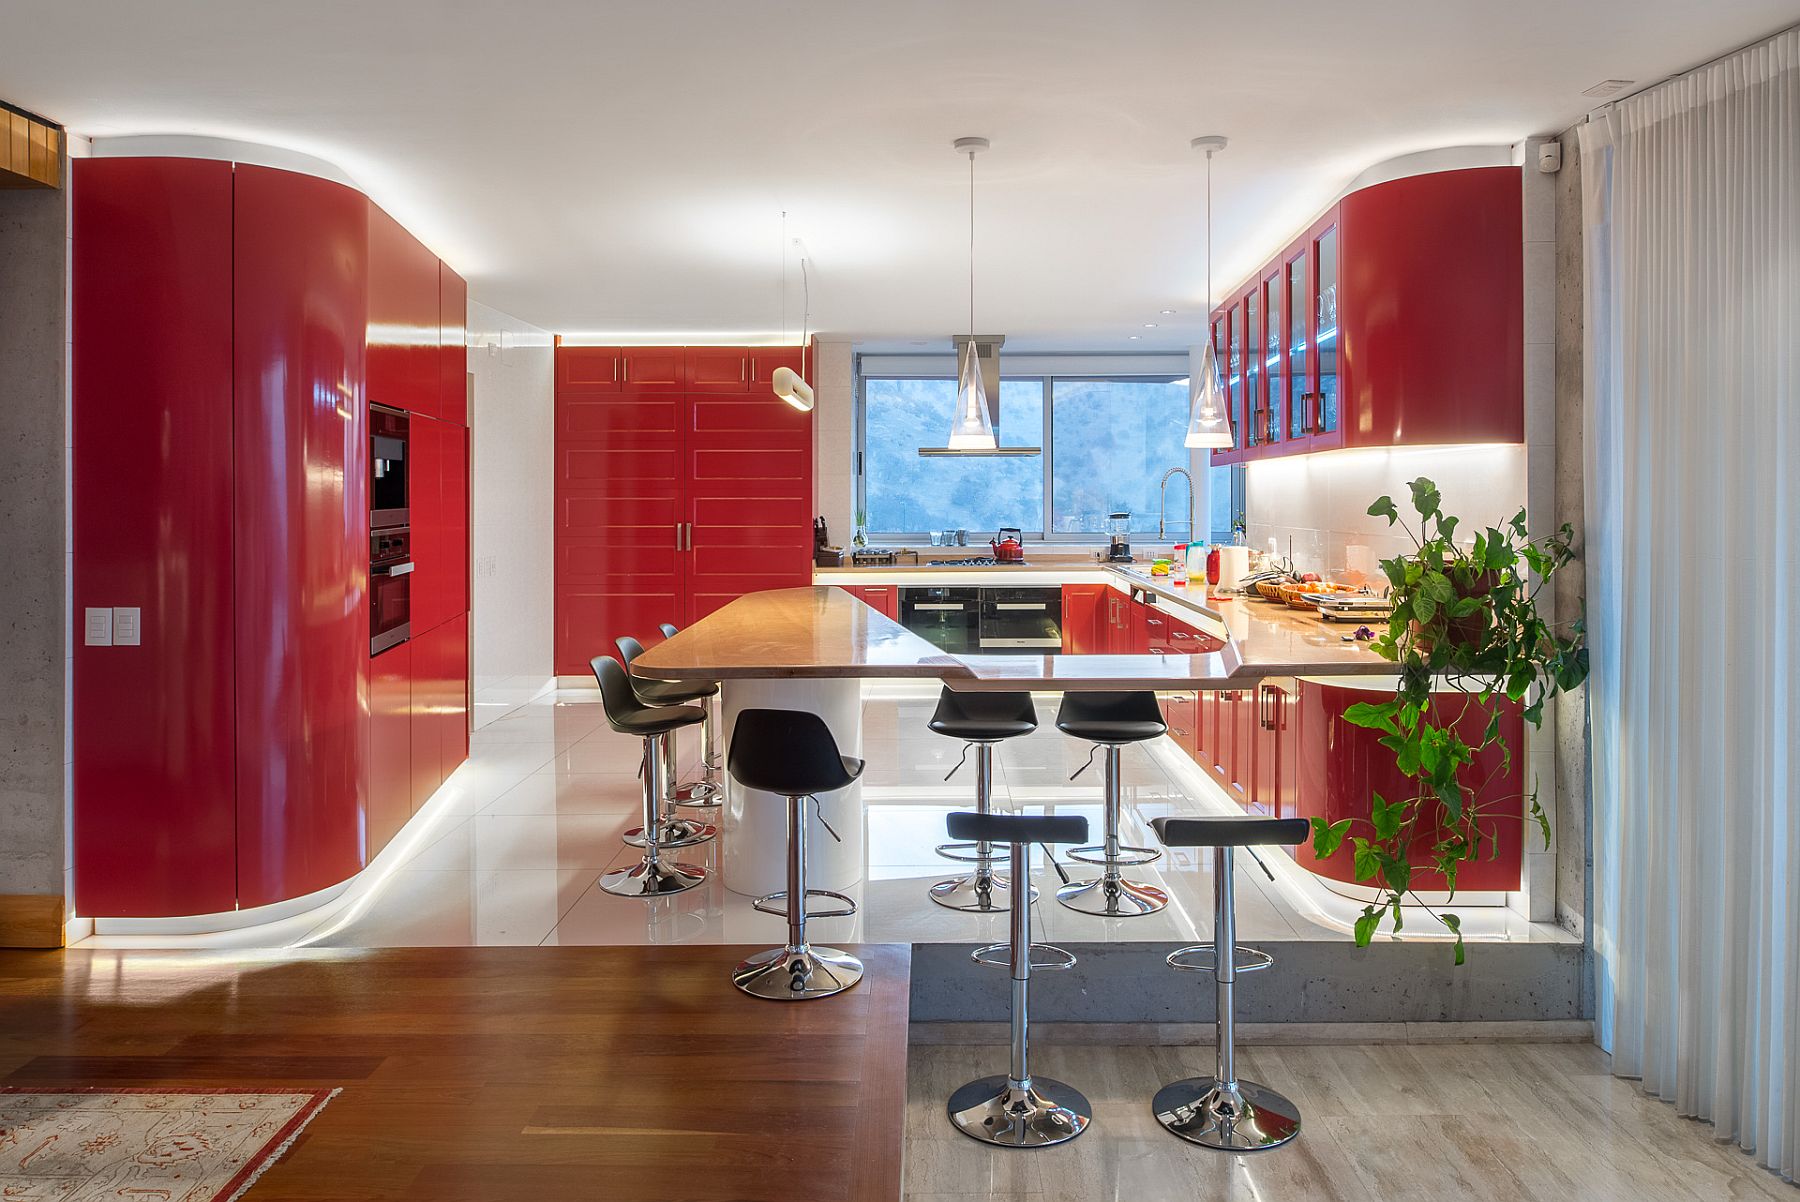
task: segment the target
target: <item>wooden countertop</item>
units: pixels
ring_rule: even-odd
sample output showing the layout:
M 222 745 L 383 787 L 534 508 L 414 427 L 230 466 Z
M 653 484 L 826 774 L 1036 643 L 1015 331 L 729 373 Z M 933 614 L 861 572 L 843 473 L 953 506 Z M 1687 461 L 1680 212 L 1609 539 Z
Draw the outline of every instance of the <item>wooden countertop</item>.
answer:
M 939 649 L 838 588 L 816 586 L 755 593 L 740 598 L 649 650 L 632 665 L 642 675 L 671 679 L 902 677 L 939 678 L 955 690 L 1172 690 L 1246 687 L 1256 679 L 1274 676 L 1390 675 L 1394 667 L 1359 644 L 1342 642 L 1342 630 L 1296 613 L 1242 602 L 1221 603 L 1215 613 L 1228 641 L 1223 650 L 1203 655 L 952 655 Z

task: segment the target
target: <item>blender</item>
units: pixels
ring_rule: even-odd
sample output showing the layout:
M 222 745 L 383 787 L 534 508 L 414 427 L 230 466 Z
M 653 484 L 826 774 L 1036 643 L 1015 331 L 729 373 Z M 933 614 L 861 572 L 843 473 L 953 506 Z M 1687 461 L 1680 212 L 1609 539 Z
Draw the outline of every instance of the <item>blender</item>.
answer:
M 1121 511 L 1109 514 L 1107 525 L 1109 544 L 1106 558 L 1108 562 L 1132 562 L 1133 558 L 1130 545 L 1129 528 L 1130 513 Z

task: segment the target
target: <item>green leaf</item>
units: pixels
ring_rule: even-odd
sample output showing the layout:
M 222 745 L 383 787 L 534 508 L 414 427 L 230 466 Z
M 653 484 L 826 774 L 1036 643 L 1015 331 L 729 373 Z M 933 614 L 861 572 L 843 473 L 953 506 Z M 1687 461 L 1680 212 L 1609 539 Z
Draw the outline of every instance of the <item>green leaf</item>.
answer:
M 1441 923 L 1455 935 L 1454 952 L 1454 962 L 1458 967 L 1465 963 L 1465 953 L 1464 942 L 1460 927 L 1460 917 L 1454 914 L 1445 912 L 1438 916 Z
M 1398 835 L 1405 809 L 1404 804 L 1390 804 L 1377 792 L 1372 799 L 1372 822 L 1377 838 L 1390 841 Z
M 1379 852 L 1365 839 L 1358 837 L 1353 840 L 1353 870 L 1357 881 L 1372 879 L 1381 869 L 1381 858 Z
M 1456 590 L 1446 575 L 1438 571 L 1427 571 L 1421 582 L 1421 592 L 1442 606 L 1449 606 L 1457 600 Z
M 1450 603 L 1448 610 L 1449 616 L 1454 619 L 1466 618 L 1478 612 L 1483 608 L 1484 602 L 1482 598 L 1473 596 L 1457 598 Z
M 1411 482 L 1410 487 L 1415 510 L 1424 518 L 1438 513 L 1441 495 L 1437 487 L 1431 480 L 1421 477 Z
M 1330 825 L 1322 819 L 1316 817 L 1311 819 L 1313 831 L 1313 846 L 1315 855 L 1322 860 L 1333 855 L 1341 845 L 1351 825 L 1351 819 L 1345 819 Z
M 1398 520 L 1398 510 L 1391 497 L 1384 495 L 1371 505 L 1366 512 L 1371 516 L 1383 516 L 1387 518 L 1391 526 Z
M 1347 707 L 1343 715 L 1346 721 L 1358 727 L 1381 730 L 1391 733 L 1399 733 L 1393 716 L 1398 707 L 1398 702 L 1384 702 L 1378 703 L 1360 702 Z
M 1354 933 L 1356 946 L 1367 947 L 1379 925 L 1382 909 L 1369 905 L 1355 923 Z
M 1414 618 L 1423 626 L 1430 624 L 1436 615 L 1437 609 L 1437 604 L 1435 600 L 1430 594 L 1422 592 L 1413 599 L 1412 605 Z

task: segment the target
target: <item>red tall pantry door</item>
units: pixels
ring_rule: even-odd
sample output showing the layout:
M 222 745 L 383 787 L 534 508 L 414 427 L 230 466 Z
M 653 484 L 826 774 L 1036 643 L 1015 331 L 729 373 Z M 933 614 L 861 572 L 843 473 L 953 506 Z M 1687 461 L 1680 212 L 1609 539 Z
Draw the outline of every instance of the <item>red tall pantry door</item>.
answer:
M 234 470 L 238 901 L 244 909 L 298 897 L 343 881 L 366 863 L 364 796 L 369 732 L 367 437 L 364 405 L 368 201 L 336 183 L 277 170 L 239 164 L 235 171 L 234 254 Z
M 811 514 L 813 502 L 811 415 L 797 411 L 763 390 L 746 394 L 690 395 L 686 451 L 688 483 L 689 621 L 697 621 L 745 593 L 810 584 L 813 557 Z
M 640 391 L 631 381 L 616 385 L 613 365 L 620 353 L 610 348 L 559 347 L 555 448 L 555 670 L 562 675 L 586 675 L 592 656 L 616 653 L 612 640 L 621 635 L 654 636 L 660 622 L 686 622 L 683 567 L 686 518 L 683 479 L 683 431 L 689 401 L 678 391 Z

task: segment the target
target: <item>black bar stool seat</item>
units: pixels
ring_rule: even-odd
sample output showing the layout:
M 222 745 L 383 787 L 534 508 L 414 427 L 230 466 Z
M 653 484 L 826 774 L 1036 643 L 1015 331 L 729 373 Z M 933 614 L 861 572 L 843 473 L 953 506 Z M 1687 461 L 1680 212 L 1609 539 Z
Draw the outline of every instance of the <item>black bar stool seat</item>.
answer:
M 805 1000 L 833 995 L 857 985 L 864 971 L 858 958 L 836 948 L 809 945 L 806 932 L 807 919 L 855 915 L 856 901 L 843 893 L 807 887 L 807 802 L 818 794 L 846 788 L 860 777 L 865 762 L 842 755 L 824 719 L 811 712 L 747 708 L 737 715 L 728 755 L 728 770 L 732 778 L 748 789 L 778 794 L 788 798 L 787 889 L 755 900 L 755 909 L 785 916 L 789 933 L 785 946 L 747 957 L 732 972 L 734 986 L 753 996 L 782 1001 Z M 842 903 L 836 908 L 809 912 L 806 902 L 818 896 Z
M 962 740 L 976 751 L 976 810 L 983 816 L 992 812 L 993 748 L 1000 741 L 1033 733 L 1038 725 L 1036 710 L 1029 692 L 959 692 L 946 687 L 942 688 L 936 709 L 927 725 L 935 733 Z M 994 894 L 1010 887 L 1009 878 L 995 872 L 997 857 L 988 840 L 949 842 L 938 846 L 935 851 L 944 858 L 974 865 L 974 871 L 936 882 L 930 887 L 929 896 L 939 905 L 964 912 L 993 913 L 1007 908 Z
M 718 682 L 659 680 L 632 674 L 632 684 L 639 697 L 650 705 L 678 705 L 699 702 L 705 718 L 699 729 L 702 778 L 677 786 L 670 780 L 670 798 L 666 804 L 715 809 L 723 803 L 723 790 L 717 779 L 719 767 L 715 750 L 715 726 L 713 700 L 721 690 Z M 637 638 L 624 636 L 615 639 L 622 661 L 629 669 L 645 649 Z M 676 630 L 666 624 L 660 628 L 666 637 L 672 637 Z
M 1029 891 L 1015 884 L 1029 880 L 1029 845 L 1078 842 L 1088 837 L 1087 820 L 1080 816 L 1022 815 L 983 813 L 951 813 L 947 819 L 948 833 L 955 838 L 1011 845 L 1010 942 L 976 950 L 971 957 L 982 965 L 1002 966 L 991 953 L 1004 949 L 1011 977 L 1010 1058 L 1008 1073 L 979 1078 L 955 1090 L 945 1106 L 951 1123 L 964 1134 L 981 1142 L 1005 1147 L 1030 1148 L 1056 1145 L 1077 1137 L 1092 1122 L 1092 1107 L 1081 1092 L 1058 1080 L 1033 1077 L 1028 1064 L 1029 982 L 1033 970 L 1072 968 L 1076 958 L 1061 949 L 1031 942 L 1031 903 Z
M 1243 1152 L 1277 1147 L 1298 1135 L 1301 1119 L 1296 1105 L 1266 1085 L 1236 1078 L 1234 988 L 1238 973 L 1270 968 L 1274 961 L 1267 953 L 1235 943 L 1234 849 L 1261 846 L 1292 846 L 1305 842 L 1311 831 L 1307 820 L 1231 816 L 1159 817 L 1150 823 L 1160 839 L 1168 847 L 1213 847 L 1214 853 L 1215 931 L 1213 945 L 1183 948 L 1166 957 L 1171 967 L 1212 972 L 1215 981 L 1217 1034 L 1215 1074 L 1178 1081 L 1161 1088 L 1151 1104 L 1156 1119 L 1172 1133 L 1189 1142 L 1222 1151 Z
M 1168 730 L 1154 693 L 1146 691 L 1125 692 L 1065 692 L 1055 723 L 1061 732 L 1099 745 L 1104 750 L 1103 841 L 1098 845 L 1070 848 L 1066 858 L 1103 869 L 1098 878 L 1070 882 L 1058 889 L 1057 900 L 1066 908 L 1106 918 L 1134 917 L 1161 911 L 1169 902 L 1165 891 L 1153 885 L 1123 877 L 1122 869 L 1145 865 L 1162 857 L 1160 849 L 1126 845 L 1121 842 L 1122 798 L 1121 747 L 1161 736 Z
M 695 707 L 656 707 L 645 704 L 636 694 L 624 665 L 611 657 L 595 656 L 590 662 L 600 689 L 607 722 L 613 730 L 643 739 L 644 749 L 640 773 L 642 781 L 642 826 L 626 834 L 626 840 L 644 851 L 638 863 L 603 874 L 599 882 L 602 890 L 616 896 L 653 897 L 680 892 L 703 883 L 707 873 L 702 866 L 663 860 L 662 850 L 710 841 L 717 832 L 711 824 L 697 824 L 665 814 L 662 805 L 673 776 L 671 749 L 673 734 L 678 729 L 703 723 L 705 714 Z

